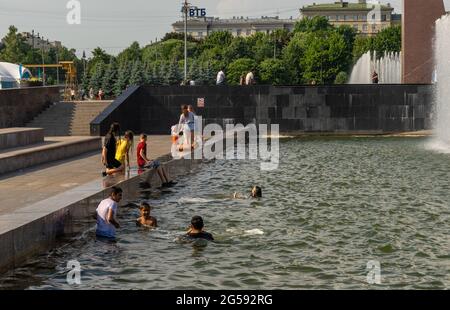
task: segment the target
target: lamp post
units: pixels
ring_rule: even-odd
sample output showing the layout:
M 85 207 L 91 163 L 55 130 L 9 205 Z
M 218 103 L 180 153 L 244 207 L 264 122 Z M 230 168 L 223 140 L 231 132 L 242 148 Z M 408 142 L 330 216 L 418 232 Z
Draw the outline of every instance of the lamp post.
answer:
M 184 81 L 187 81 L 187 21 L 188 15 L 189 3 L 185 0 L 183 6 L 182 10 L 184 14 Z

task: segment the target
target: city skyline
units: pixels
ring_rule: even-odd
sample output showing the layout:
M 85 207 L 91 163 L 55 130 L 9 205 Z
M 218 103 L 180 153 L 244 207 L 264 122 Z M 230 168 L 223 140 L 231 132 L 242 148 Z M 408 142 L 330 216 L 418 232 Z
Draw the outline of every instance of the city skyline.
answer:
M 31 6 L 37 2 L 29 0 L 18 0 L 14 3 L 0 4 L 0 37 L 4 37 L 10 25 L 16 26 L 20 32 L 29 32 L 33 30 L 51 41 L 61 41 L 65 47 L 76 49 L 78 57 L 82 55 L 84 50 L 89 57 L 92 50 L 99 46 L 109 53 L 116 55 L 135 41 L 144 46 L 172 31 L 172 23 L 181 19 L 181 1 L 169 1 L 162 4 L 158 1 L 132 0 L 125 3 L 121 1 L 101 0 L 92 1 L 80 0 L 81 6 L 81 25 L 69 25 L 65 19 L 69 10 L 65 7 L 68 1 L 54 0 L 38 0 L 39 6 Z M 257 17 L 278 15 L 285 18 L 298 18 L 300 7 L 314 2 L 319 3 L 334 2 L 330 0 L 279 0 L 276 7 L 273 2 L 250 0 L 209 0 L 207 4 L 201 1 L 190 1 L 193 5 L 206 8 L 208 16 L 214 16 L 223 18 L 235 16 Z M 402 0 L 390 0 L 381 3 L 391 3 L 397 13 L 402 13 Z M 446 8 L 450 8 L 450 0 L 445 0 Z

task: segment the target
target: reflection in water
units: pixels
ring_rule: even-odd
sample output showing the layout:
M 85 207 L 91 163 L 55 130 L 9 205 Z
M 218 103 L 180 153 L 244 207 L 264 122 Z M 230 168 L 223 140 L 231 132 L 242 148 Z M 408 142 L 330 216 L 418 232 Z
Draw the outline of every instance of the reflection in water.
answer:
M 271 172 L 259 171 L 259 162 L 241 161 L 217 161 L 208 164 L 196 173 L 181 179 L 179 184 L 168 193 L 152 192 L 149 203 L 156 208 L 151 212 L 158 220 L 159 228 L 152 230 L 138 229 L 133 221 L 139 216 L 139 210 L 131 207 L 119 209 L 119 217 L 122 227 L 118 232 L 118 243 L 113 245 L 97 242 L 92 230 L 46 255 L 36 258 L 23 267 L 0 279 L 2 288 L 28 288 L 32 289 L 71 288 L 66 282 L 67 262 L 74 259 L 80 262 L 82 270 L 82 284 L 75 288 L 90 289 L 261 289 L 392 288 L 409 289 L 450 288 L 449 222 L 450 210 L 450 155 L 426 151 L 424 145 L 427 139 L 374 138 L 325 139 L 291 139 L 281 142 L 281 169 Z M 193 215 L 201 215 L 205 221 L 205 229 L 214 235 L 216 242 L 201 247 L 176 242 L 177 237 L 185 233 Z M 367 263 L 374 260 L 381 262 L 382 282 L 378 287 L 367 284 Z M 230 198 L 234 192 L 247 193 L 255 183 L 263 187 L 264 197 L 259 200 Z M 132 201 L 140 197 L 125 197 Z

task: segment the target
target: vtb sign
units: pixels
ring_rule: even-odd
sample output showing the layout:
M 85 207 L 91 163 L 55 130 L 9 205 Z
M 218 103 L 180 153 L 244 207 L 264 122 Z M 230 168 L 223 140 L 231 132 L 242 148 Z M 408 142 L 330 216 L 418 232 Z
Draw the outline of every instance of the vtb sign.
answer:
M 189 8 L 189 17 L 197 17 L 195 18 L 202 17 L 206 17 L 206 10 L 207 9 L 203 8 L 191 7 L 193 8 Z

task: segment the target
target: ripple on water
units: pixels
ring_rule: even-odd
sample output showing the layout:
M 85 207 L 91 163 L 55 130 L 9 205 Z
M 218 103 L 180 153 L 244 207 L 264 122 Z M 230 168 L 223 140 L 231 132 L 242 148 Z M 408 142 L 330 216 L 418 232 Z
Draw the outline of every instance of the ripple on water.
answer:
M 217 161 L 208 163 L 191 175 L 180 178 L 177 186 L 168 193 L 152 192 L 148 201 L 157 208 L 153 211 L 161 227 L 156 230 L 141 230 L 132 223 L 138 214 L 134 208 L 120 209 L 119 219 L 122 223 L 117 244 L 107 244 L 96 241 L 93 232 L 89 232 L 48 254 L 37 258 L 13 273 L 0 278 L 0 288 L 56 289 L 69 288 L 65 281 L 67 260 L 79 259 L 83 272 L 83 289 L 134 289 L 138 288 L 159 289 L 192 289 L 195 278 L 195 289 L 259 289 L 373 289 L 366 281 L 368 260 L 379 260 L 382 270 L 382 283 L 377 289 L 412 289 L 449 288 L 448 266 L 450 245 L 448 223 L 450 215 L 450 155 L 433 153 L 423 149 L 424 139 L 378 138 L 365 138 L 311 139 L 285 139 L 280 143 L 281 153 L 279 169 L 271 172 L 260 171 L 258 161 Z M 173 242 L 176 238 L 184 233 L 193 215 L 203 216 L 207 230 L 214 234 L 216 242 L 200 247 Z M 252 185 L 260 185 L 263 189 L 263 200 L 232 200 L 233 192 L 248 193 Z M 139 197 L 125 197 L 131 201 L 139 202 Z

